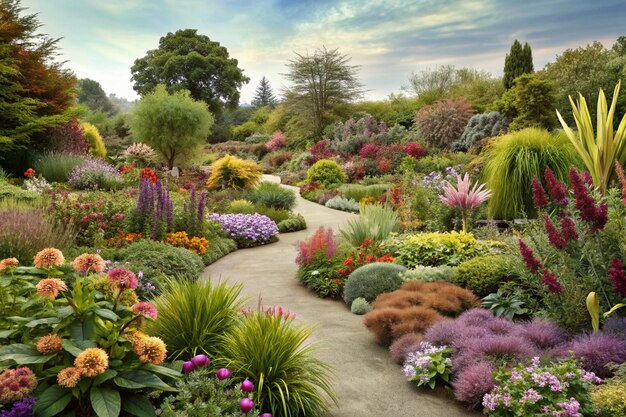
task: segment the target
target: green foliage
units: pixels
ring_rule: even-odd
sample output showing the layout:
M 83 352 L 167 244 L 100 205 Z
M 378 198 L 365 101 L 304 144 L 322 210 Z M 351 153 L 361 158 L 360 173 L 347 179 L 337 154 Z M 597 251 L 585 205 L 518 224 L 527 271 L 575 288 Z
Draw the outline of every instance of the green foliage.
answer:
M 335 196 L 327 201 L 325 204 L 326 207 L 342 211 L 357 212 L 360 210 L 360 206 L 358 202 L 354 200 L 345 198 L 340 196 Z
M 163 294 L 154 301 L 159 313 L 158 320 L 148 323 L 148 331 L 161 337 L 168 347 L 168 354 L 173 359 L 185 359 L 200 353 L 204 353 L 211 357 L 220 357 L 224 352 L 224 336 L 232 331 L 236 323 L 237 312 L 243 303 L 239 298 L 242 288 L 240 283 L 232 286 L 225 282 L 216 283 L 209 280 L 196 282 L 192 282 L 184 280 L 169 280 L 166 289 Z
M 465 152 L 477 145 L 482 139 L 494 137 L 507 132 L 509 120 L 497 112 L 492 112 L 474 115 L 469 121 L 460 139 L 452 144 L 451 149 L 457 152 L 461 151 Z
M 22 202 L 29 203 L 33 204 L 40 200 L 41 196 L 38 192 L 33 191 L 29 191 L 15 186 L 8 183 L 5 179 L 0 178 L 0 204 L 5 200 L 9 200 Z
M 135 140 L 149 145 L 162 156 L 170 170 L 177 160 L 194 150 L 206 140 L 214 121 L 212 114 L 208 111 L 205 103 L 194 100 L 188 91 L 182 90 L 169 94 L 164 85 L 157 85 L 136 104 L 130 123 L 131 131 Z
M 273 107 L 278 103 L 274 95 L 271 87 L 268 80 L 263 76 L 257 87 L 255 91 L 255 95 L 251 103 L 255 107 L 262 107 L 266 106 Z
M 341 165 L 335 161 L 326 159 L 321 159 L 311 166 L 307 171 L 307 177 L 306 179 L 307 183 L 319 182 L 327 188 L 332 185 L 336 184 L 340 184 L 346 181 L 347 177 Z
M 594 403 L 599 409 L 598 417 L 621 417 L 626 415 L 626 403 L 623 398 L 626 398 L 626 364 L 621 364 L 617 369 L 614 377 L 604 380 L 602 384 L 595 387 L 592 391 L 592 396 Z
M 160 38 L 158 49 L 148 51 L 145 57 L 137 59 L 131 69 L 134 90 L 144 96 L 156 89 L 159 84 L 165 85 L 170 93 L 185 90 L 189 91 L 192 99 L 204 101 L 213 114 L 219 115 L 224 107 L 233 109 L 237 107 L 240 96 L 239 89 L 250 80 L 238 66 L 238 60 L 230 58 L 226 48 L 204 35 L 199 35 L 195 29 L 183 29 L 166 35 Z
M 497 244 L 493 242 L 476 240 L 471 233 L 451 231 L 442 233 L 438 232 L 412 234 L 392 237 L 383 243 L 383 251 L 388 251 L 396 258 L 396 262 L 411 269 L 420 265 L 429 266 L 456 266 L 471 258 L 489 253 L 491 247 Z
M 420 158 L 417 162 L 417 172 L 421 173 L 426 174 L 430 173 L 434 171 L 444 171 L 446 168 L 454 165 L 454 162 L 446 156 L 432 155 L 434 156 L 427 156 Z
M 327 397 L 336 402 L 336 397 L 329 381 L 330 371 L 329 367 L 315 357 L 318 350 L 316 345 L 306 342 L 313 332 L 309 327 L 295 325 L 292 319 L 278 314 L 258 312 L 243 318 L 237 326 L 225 335 L 225 352 L 229 362 L 229 367 L 235 373 L 256 381 L 257 391 L 256 401 L 260 409 L 270 411 L 274 417 L 295 417 L 300 416 L 323 417 L 328 411 Z
M 500 286 L 507 283 L 518 280 L 519 274 L 517 268 L 522 267 L 515 262 L 516 258 L 505 255 L 490 255 L 476 257 L 459 264 L 455 272 L 453 282 L 458 285 L 472 291 L 479 297 L 484 297 L 489 294 L 497 292 Z
M 362 266 L 358 268 L 350 274 L 344 288 L 344 301 L 350 306 L 355 299 L 361 297 L 370 302 L 374 300 L 380 294 L 397 290 L 402 285 L 403 280 L 399 275 L 407 269 L 404 266 L 386 262 L 374 262 Z
M 494 103 L 494 107 L 502 114 L 511 120 L 509 127 L 510 131 L 520 130 L 529 127 L 535 127 L 550 130 L 556 126 L 556 120 L 554 112 L 555 106 L 554 84 L 549 80 L 542 79 L 533 74 L 525 74 L 515 79 L 513 87 L 506 92 L 498 102 Z
M 260 180 L 262 175 L 262 169 L 257 163 L 250 161 L 240 159 L 230 155 L 225 155 L 224 157 L 216 161 L 212 164 L 211 175 L 207 181 L 207 185 L 209 189 L 226 188 L 241 189 L 250 188 L 257 184 Z
M 226 210 L 227 213 L 240 214 L 254 214 L 256 210 L 254 205 L 250 200 L 234 200 L 230 202 Z
M 390 184 L 373 184 L 369 185 L 351 184 L 342 184 L 338 189 L 345 198 L 354 200 L 359 201 L 368 196 L 372 197 L 377 200 L 390 189 Z
M 532 181 L 533 177 L 541 178 L 546 168 L 550 167 L 554 172 L 557 179 L 567 182 L 569 167 L 580 165 L 579 159 L 574 148 L 569 142 L 565 134 L 552 135 L 547 131 L 534 128 L 529 128 L 521 131 L 510 133 L 491 142 L 484 151 L 485 163 L 483 174 L 488 188 L 493 192 L 488 204 L 489 218 L 506 219 L 520 218 L 523 214 L 530 216 L 536 215 L 532 199 Z
M 348 219 L 345 227 L 341 229 L 341 236 L 354 247 L 358 246 L 367 239 L 368 239 L 378 244 L 388 237 L 390 233 L 399 231 L 400 219 L 397 213 L 390 206 L 376 205 L 369 204 L 360 206 L 358 219 Z
M 265 206 L 258 203 L 255 207 L 255 212 L 268 217 L 276 223 L 280 223 L 280 222 L 288 220 L 290 216 L 290 214 L 287 210 L 274 208 Z
M 534 70 L 531 47 L 526 42 L 523 47 L 519 41 L 515 40 L 511 47 L 509 54 L 506 55 L 504 69 L 503 84 L 507 90 L 513 87 L 515 79 L 522 75 L 533 73 Z
M 99 82 L 87 78 L 78 80 L 77 85 L 78 93 L 77 100 L 79 104 L 86 105 L 90 110 L 95 111 L 101 110 L 109 115 L 116 114 L 117 110 L 113 103 L 109 99 Z
M 199 255 L 184 248 L 176 247 L 156 241 L 145 239 L 130 245 L 120 250 L 117 256 L 121 259 L 131 262 L 135 261 L 146 264 L 170 277 L 192 282 L 196 280 L 202 270 L 204 265 Z
M 525 304 L 523 302 L 511 294 L 507 294 L 501 289 L 497 289 L 499 290 L 484 297 L 482 302 L 482 306 L 492 311 L 496 317 L 505 317 L 511 321 L 517 315 L 523 315 L 528 311 L 521 307 Z
M 217 236 L 210 238 L 209 246 L 207 250 L 204 254 L 200 255 L 201 256 L 205 266 L 213 263 L 224 256 L 236 250 L 237 250 L 237 244 L 234 240 L 227 238 Z
M 33 167 L 37 173 L 42 175 L 48 182 L 68 182 L 70 174 L 74 168 L 85 162 L 85 158 L 82 156 L 73 154 L 53 153 L 47 153 L 39 158 L 35 163 Z
M 256 204 L 260 204 L 277 209 L 291 210 L 295 204 L 295 194 L 293 190 L 283 187 L 279 184 L 267 182 L 262 182 L 250 193 L 250 201 Z
M 365 298 L 359 297 L 355 299 L 354 299 L 351 304 L 351 313 L 358 315 L 362 315 L 368 313 L 371 309 L 371 305 Z
M 294 232 L 306 229 L 307 227 L 305 218 L 302 215 L 299 214 L 295 215 L 291 215 L 288 219 L 278 222 L 277 225 L 280 233 L 285 233 Z
M 401 274 L 402 279 L 406 281 L 435 282 L 433 281 L 445 281 L 452 282 L 456 268 L 450 266 L 444 265 L 436 267 L 419 265 L 411 269 L 406 271 Z
M 426 141 L 429 145 L 442 149 L 447 149 L 460 138 L 468 122 L 473 115 L 473 110 L 467 101 L 462 98 L 452 100 L 448 99 L 436 102 L 435 104 L 426 106 L 419 110 L 415 118 L 416 126 L 420 133 L 421 138 Z

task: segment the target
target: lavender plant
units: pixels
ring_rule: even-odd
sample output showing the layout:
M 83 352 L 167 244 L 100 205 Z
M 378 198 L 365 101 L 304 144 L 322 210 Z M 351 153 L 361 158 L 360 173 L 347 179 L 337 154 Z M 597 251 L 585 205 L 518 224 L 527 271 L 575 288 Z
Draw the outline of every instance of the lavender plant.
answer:
M 72 187 L 79 189 L 94 189 L 92 190 L 102 189 L 109 190 L 118 188 L 122 181 L 119 173 L 115 167 L 100 159 L 87 159 L 84 163 L 73 169 L 70 174 L 69 182 Z
M 209 217 L 213 220 L 217 221 L 230 237 L 236 241 L 239 247 L 249 247 L 268 243 L 275 239 L 279 232 L 276 223 L 266 216 L 258 214 L 229 214 L 221 215 L 213 213 Z
M 203 229 L 205 205 L 206 192 L 201 192 L 198 199 L 195 187 L 194 185 L 190 193 L 189 202 L 184 203 L 181 217 L 178 222 L 177 231 L 185 231 L 190 236 L 203 236 Z
M 129 216 L 129 231 L 142 233 L 156 240 L 161 240 L 165 238 L 166 233 L 172 229 L 173 221 L 173 206 L 170 197 L 169 185 L 163 187 L 162 183 L 158 179 L 155 184 L 147 180 L 143 179 L 140 184 L 136 211 Z

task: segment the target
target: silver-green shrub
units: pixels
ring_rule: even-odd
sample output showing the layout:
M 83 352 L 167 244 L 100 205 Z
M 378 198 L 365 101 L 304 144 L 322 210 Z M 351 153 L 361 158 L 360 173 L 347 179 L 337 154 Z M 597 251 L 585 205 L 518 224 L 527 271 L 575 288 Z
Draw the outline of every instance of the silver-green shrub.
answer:
M 397 290 L 404 282 L 399 274 L 407 270 L 404 266 L 391 263 L 377 262 L 364 265 L 358 268 L 350 274 L 344 288 L 344 301 L 350 306 L 355 299 L 361 297 L 368 301 L 372 301 L 380 294 Z
M 456 268 L 448 266 L 440 266 L 436 267 L 430 266 L 421 266 L 421 265 L 406 271 L 401 274 L 401 278 L 406 281 L 412 281 L 431 282 L 443 280 L 444 281 L 452 281 L 454 274 Z
M 340 196 L 336 196 L 327 201 L 325 205 L 326 207 L 338 210 L 354 212 L 359 212 L 359 203 L 356 201 L 351 199 L 347 199 Z
M 474 115 L 469 121 L 460 139 L 452 144 L 451 149 L 453 151 L 465 152 L 477 144 L 481 140 L 485 138 L 494 137 L 500 134 L 508 132 L 509 119 L 497 112 L 492 110 L 492 112 Z
M 371 310 L 371 306 L 369 302 L 365 299 L 361 297 L 359 297 L 354 300 L 353 301 L 351 305 L 351 312 L 354 314 L 358 315 L 362 315 L 367 313 Z

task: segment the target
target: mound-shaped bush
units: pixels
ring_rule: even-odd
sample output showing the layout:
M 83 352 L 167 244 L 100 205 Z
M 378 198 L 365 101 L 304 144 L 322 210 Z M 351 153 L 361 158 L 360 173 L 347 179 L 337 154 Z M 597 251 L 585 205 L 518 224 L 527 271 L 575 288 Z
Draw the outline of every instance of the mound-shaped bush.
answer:
M 347 177 L 343 169 L 340 164 L 332 160 L 322 159 L 313 164 L 307 171 L 307 176 L 306 181 L 309 183 L 317 182 L 323 184 L 325 188 L 335 184 L 340 184 L 346 181 Z
M 458 285 L 470 290 L 481 298 L 498 291 L 499 287 L 504 283 L 516 280 L 519 276 L 515 266 L 515 258 L 505 255 L 489 255 L 474 258 L 461 263 L 455 270 L 453 281 Z
M 240 189 L 245 188 L 250 188 L 257 184 L 260 180 L 262 175 L 262 170 L 261 166 L 254 162 L 240 159 L 231 155 L 227 155 L 214 162 L 211 167 L 211 175 L 207 181 L 207 186 L 209 189 L 228 188 Z
M 344 300 L 349 306 L 357 298 L 363 298 L 369 302 L 373 301 L 380 294 L 393 291 L 399 288 L 402 284 L 403 280 L 399 275 L 407 269 L 400 265 L 383 262 L 375 262 L 360 267 L 350 274 L 344 288 Z
M 291 210 L 295 204 L 295 193 L 290 189 L 280 186 L 279 184 L 267 182 L 263 182 L 253 190 L 250 195 L 250 199 L 253 203 L 260 204 L 276 209 Z

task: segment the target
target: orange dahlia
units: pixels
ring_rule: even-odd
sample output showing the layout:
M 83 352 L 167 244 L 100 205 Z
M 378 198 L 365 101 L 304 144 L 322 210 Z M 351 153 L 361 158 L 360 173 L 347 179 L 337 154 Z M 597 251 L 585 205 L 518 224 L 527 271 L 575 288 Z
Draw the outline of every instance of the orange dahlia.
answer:
M 57 380 L 59 385 L 66 388 L 73 388 L 77 385 L 79 381 L 81 376 L 81 372 L 78 368 L 74 367 L 69 367 L 61 370 L 57 375 Z
M 75 271 L 85 273 L 99 273 L 104 271 L 105 267 L 105 262 L 103 258 L 98 254 L 92 254 L 86 253 L 79 256 L 71 263 Z
M 57 335 L 52 334 L 41 337 L 35 346 L 38 352 L 44 355 L 48 355 L 60 352 L 63 350 L 63 339 Z
M 6 258 L 1 260 L 0 261 L 0 271 L 3 271 L 9 268 L 17 267 L 19 264 L 19 262 L 17 258 Z
M 36 286 L 38 296 L 45 297 L 51 300 L 53 300 L 58 296 L 59 292 L 67 290 L 67 286 L 62 280 L 54 278 L 47 278 L 39 281 Z
M 38 268 L 48 268 L 61 265 L 65 262 L 65 258 L 61 251 L 55 248 L 45 248 L 37 253 L 34 258 L 34 265 Z
M 155 337 L 144 337 L 137 342 L 134 346 L 134 350 L 141 361 L 157 365 L 161 364 L 165 359 L 167 353 L 166 346 L 162 339 Z
M 76 358 L 74 362 L 75 367 L 79 369 L 81 376 L 93 377 L 104 373 L 108 367 L 109 363 L 107 354 L 102 348 L 88 348 L 79 354 Z

